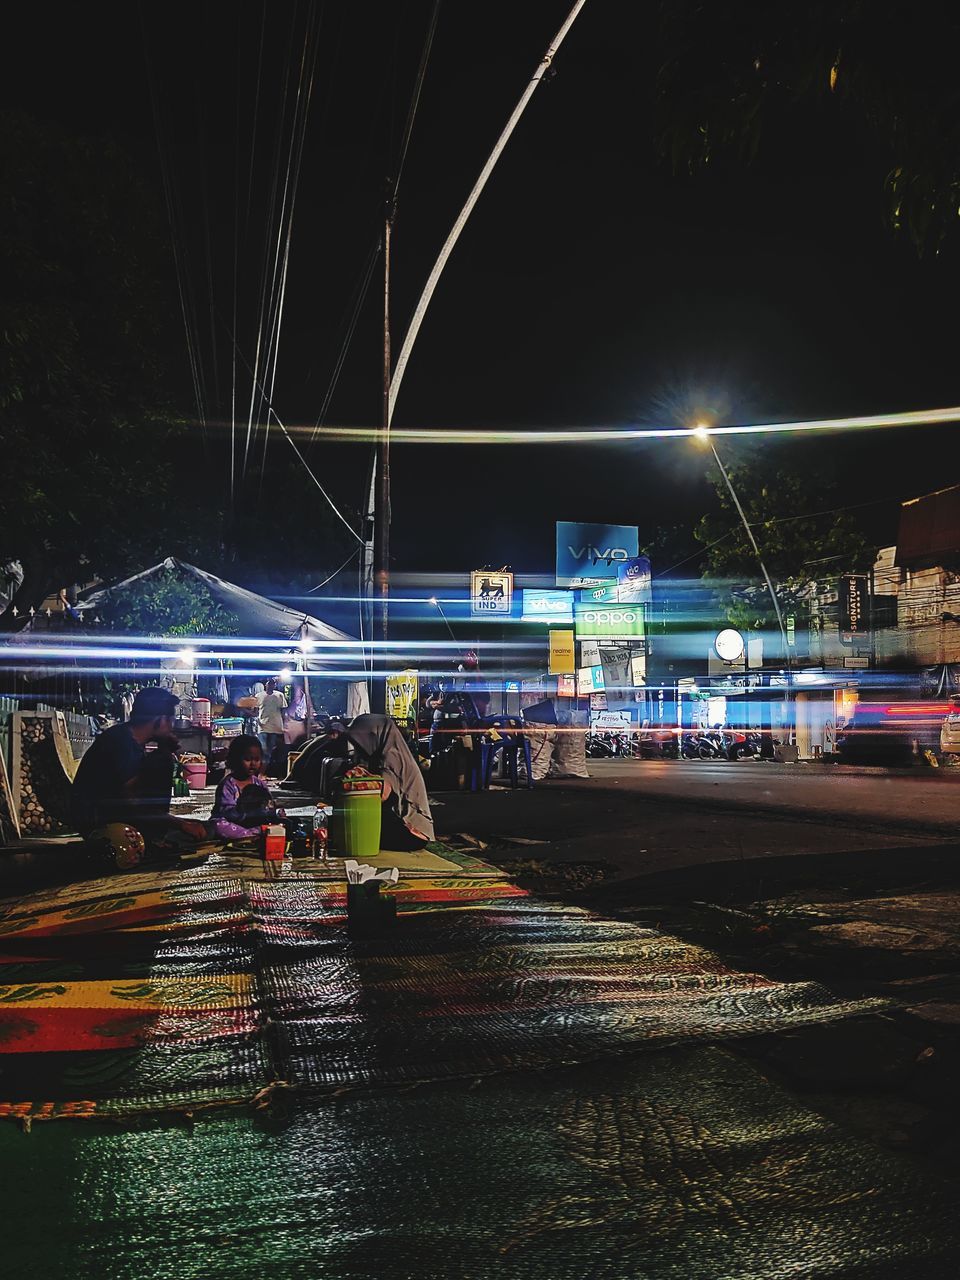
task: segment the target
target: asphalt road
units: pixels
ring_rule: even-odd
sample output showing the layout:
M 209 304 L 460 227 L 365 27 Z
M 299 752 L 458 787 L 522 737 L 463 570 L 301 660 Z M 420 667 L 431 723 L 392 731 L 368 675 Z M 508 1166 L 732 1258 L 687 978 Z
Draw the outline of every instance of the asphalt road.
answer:
M 438 835 L 466 832 L 490 844 L 492 854 L 570 863 L 603 863 L 611 877 L 619 880 L 715 864 L 752 865 L 750 876 L 765 875 L 764 863 L 846 855 L 863 860 L 898 857 L 907 870 L 924 849 L 925 865 L 960 866 L 960 770 L 917 769 L 904 771 L 751 762 L 589 761 L 590 779 L 550 780 L 529 791 L 497 786 L 484 793 L 437 793 L 434 815 Z M 60 883 L 77 877 L 75 851 L 53 847 L 6 854 L 0 861 L 0 895 L 21 892 L 34 885 Z M 801 874 L 797 864 L 789 874 Z
M 613 760 L 588 762 L 592 777 L 585 780 L 550 780 L 529 791 L 497 787 L 486 793 L 443 793 L 434 814 L 438 833 L 469 832 L 499 849 L 516 846 L 513 855 L 562 862 L 604 862 L 622 879 L 707 864 L 846 854 L 861 856 L 902 852 L 905 864 L 922 849 L 935 850 L 930 856 L 960 863 L 960 772 L 919 769 L 910 772 L 748 762 L 729 763 Z
M 707 801 L 760 811 L 796 813 L 804 817 L 837 819 L 956 836 L 960 828 L 960 769 L 917 768 L 901 770 L 806 764 L 779 765 L 765 762 L 592 760 L 588 763 L 592 778 L 577 785 L 634 790 L 645 796 L 693 802 Z

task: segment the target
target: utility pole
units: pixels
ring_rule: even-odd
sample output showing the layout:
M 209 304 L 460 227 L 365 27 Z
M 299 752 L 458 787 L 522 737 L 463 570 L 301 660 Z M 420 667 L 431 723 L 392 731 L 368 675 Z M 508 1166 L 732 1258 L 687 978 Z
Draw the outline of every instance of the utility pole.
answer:
M 390 194 L 385 205 L 383 241 L 384 275 L 383 310 L 382 427 L 376 452 L 376 492 L 374 542 L 374 598 L 373 639 L 385 645 L 389 635 L 389 604 L 390 582 L 389 539 L 391 517 L 390 498 L 390 391 L 392 371 L 390 311 L 391 232 L 395 206 L 390 183 Z M 385 688 L 386 660 L 385 648 L 374 649 L 372 666 L 375 676 L 373 701 L 378 710 L 385 710 L 386 692 Z

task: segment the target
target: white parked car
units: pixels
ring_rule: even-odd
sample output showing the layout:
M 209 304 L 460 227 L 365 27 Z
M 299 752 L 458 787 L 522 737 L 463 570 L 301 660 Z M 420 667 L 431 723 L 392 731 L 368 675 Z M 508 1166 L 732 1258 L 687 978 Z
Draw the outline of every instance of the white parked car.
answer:
M 960 755 L 960 695 L 955 695 L 950 698 L 948 713 L 941 727 L 940 740 L 940 754 Z

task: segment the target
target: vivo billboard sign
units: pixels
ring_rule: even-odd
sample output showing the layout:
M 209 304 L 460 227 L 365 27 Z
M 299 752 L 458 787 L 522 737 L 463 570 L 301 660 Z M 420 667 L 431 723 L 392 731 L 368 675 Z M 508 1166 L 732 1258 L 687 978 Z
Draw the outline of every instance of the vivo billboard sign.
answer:
M 558 587 L 578 586 L 612 578 L 616 575 L 618 566 L 638 557 L 638 527 L 570 522 L 557 522 L 557 546 L 556 579 Z
M 528 622 L 573 623 L 573 599 L 568 591 L 523 589 L 522 594 L 522 620 Z

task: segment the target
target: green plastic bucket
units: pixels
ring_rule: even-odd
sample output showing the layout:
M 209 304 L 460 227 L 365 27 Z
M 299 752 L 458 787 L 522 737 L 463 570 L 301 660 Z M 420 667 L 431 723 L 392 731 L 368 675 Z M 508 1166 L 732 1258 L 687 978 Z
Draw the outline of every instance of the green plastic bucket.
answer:
M 380 849 L 382 776 L 366 774 L 353 777 L 344 777 L 342 786 L 343 838 L 344 853 L 347 858 L 360 859 L 375 857 Z

